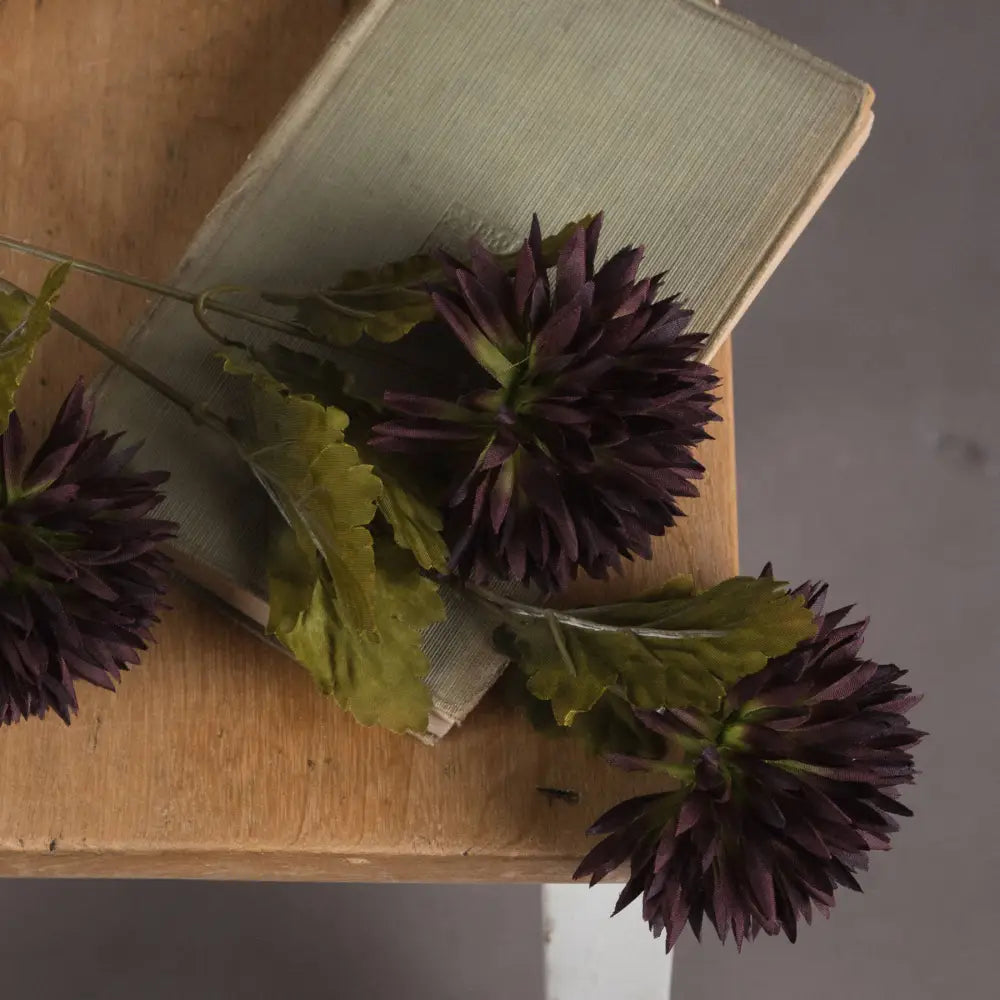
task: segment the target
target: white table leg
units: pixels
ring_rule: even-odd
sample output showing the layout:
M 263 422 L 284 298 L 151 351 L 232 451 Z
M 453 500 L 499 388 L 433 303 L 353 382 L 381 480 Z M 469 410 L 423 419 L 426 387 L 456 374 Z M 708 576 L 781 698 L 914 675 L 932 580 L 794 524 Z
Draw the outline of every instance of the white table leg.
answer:
M 601 884 L 593 888 L 582 885 L 545 885 L 542 896 L 545 963 L 546 1000 L 670 1000 L 672 957 L 664 954 L 663 939 L 654 940 L 642 920 L 636 903 L 611 920 L 611 913 L 622 886 Z

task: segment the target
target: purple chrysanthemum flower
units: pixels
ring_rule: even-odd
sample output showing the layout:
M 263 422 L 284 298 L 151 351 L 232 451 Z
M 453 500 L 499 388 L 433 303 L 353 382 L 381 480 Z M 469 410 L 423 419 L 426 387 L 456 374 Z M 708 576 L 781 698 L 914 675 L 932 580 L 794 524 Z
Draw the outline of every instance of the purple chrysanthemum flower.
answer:
M 29 458 L 21 425 L 15 413 L 0 438 L 2 493 L 0 500 L 0 724 L 10 724 L 30 716 L 43 717 L 51 707 L 67 724 L 77 707 L 75 681 L 82 680 L 113 690 L 120 671 L 139 661 L 138 651 L 145 649 L 165 589 L 169 560 L 157 547 L 176 532 L 174 524 L 146 516 L 163 499 L 157 488 L 167 477 L 165 473 L 135 473 L 125 469 L 137 448 L 116 449 L 118 436 L 89 432 L 93 406 L 79 381 L 65 400 L 43 445 Z
M 840 625 L 850 608 L 822 614 L 825 585 L 798 588 L 817 618 L 818 635 L 734 685 L 718 713 L 710 716 L 675 710 L 636 713 L 646 727 L 666 738 L 671 763 L 628 757 L 612 759 L 627 769 L 659 771 L 681 778 L 678 790 L 631 799 L 606 812 L 589 831 L 606 837 L 586 856 L 575 875 L 597 882 L 628 861 L 632 868 L 615 913 L 641 895 L 644 916 L 656 936 L 665 931 L 668 952 L 688 923 L 698 937 L 706 915 L 723 941 L 731 929 L 738 947 L 761 932 L 772 936 L 783 931 L 794 942 L 799 918 L 810 922 L 813 908 L 827 916 L 838 885 L 860 890 L 854 873 L 867 868 L 868 851 L 888 849 L 897 824 L 892 815 L 912 815 L 897 799 L 897 786 L 912 782 L 914 771 L 910 750 L 923 734 L 911 728 L 904 714 L 920 699 L 898 681 L 906 672 L 895 666 L 875 663 L 859 656 L 866 622 Z
M 399 416 L 376 427 L 375 445 L 425 457 L 442 456 L 458 474 L 448 500 L 448 533 L 455 573 L 482 583 L 493 577 L 533 583 L 548 592 L 566 587 L 579 568 L 598 578 L 619 567 L 623 558 L 651 555 L 651 536 L 660 535 L 681 514 L 676 498 L 697 496 L 693 481 L 704 474 L 691 449 L 705 437 L 718 380 L 712 368 L 694 360 L 705 335 L 685 332 L 692 314 L 671 297 L 655 301 L 662 276 L 636 279 L 643 249 L 626 247 L 594 270 L 601 216 L 573 233 L 557 258 L 554 287 L 549 284 L 537 217 L 510 274 L 499 258 L 474 244 L 469 265 L 445 256 L 446 283 L 432 292 L 439 328 L 450 330 L 488 375 L 489 385 L 452 401 L 388 392 L 384 402 Z

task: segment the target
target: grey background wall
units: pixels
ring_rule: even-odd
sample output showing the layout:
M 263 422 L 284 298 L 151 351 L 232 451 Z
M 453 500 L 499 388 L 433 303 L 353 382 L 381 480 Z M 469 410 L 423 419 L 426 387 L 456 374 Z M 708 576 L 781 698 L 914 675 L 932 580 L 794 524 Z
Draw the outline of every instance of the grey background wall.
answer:
M 1000 789 L 995 772 L 1000 696 L 1000 329 L 994 304 L 1000 282 L 1000 62 L 1000 7 L 990 0 L 812 0 L 725 0 L 727 5 L 872 81 L 877 93 L 875 127 L 869 146 L 750 312 L 734 338 L 742 567 L 750 571 L 770 557 L 789 580 L 823 576 L 831 582 L 832 597 L 871 615 L 869 654 L 907 666 L 927 697 L 914 716 L 931 735 L 917 753 L 923 774 L 907 799 L 918 816 L 905 825 L 892 852 L 873 861 L 864 896 L 843 895 L 830 920 L 806 930 L 797 944 L 762 939 L 739 954 L 709 942 L 701 949 L 686 940 L 675 959 L 676 1000 L 787 998 L 874 1000 L 996 997 L 994 932 L 1000 916 Z
M 950 994 L 973 1000 L 996 996 L 993 933 L 1000 911 L 1000 790 L 995 774 L 1000 693 L 1000 603 L 998 599 L 1000 484 L 1000 343 L 996 302 L 1000 276 L 1000 59 L 1000 7 L 991 0 L 726 0 L 728 5 L 870 80 L 878 91 L 876 128 L 868 148 L 751 310 L 736 334 L 736 389 L 742 561 L 749 572 L 771 558 L 785 578 L 825 577 L 838 598 L 871 615 L 870 653 L 905 664 L 928 697 L 915 715 L 931 735 L 918 754 L 923 776 L 908 798 L 919 817 L 905 826 L 892 853 L 875 858 L 864 897 L 843 896 L 830 922 L 805 931 L 798 945 L 764 939 L 737 953 L 684 940 L 673 973 L 676 1000 L 826 998 L 933 1000 Z M 530 887 L 448 887 L 0 882 L 0 948 L 5 996 L 143 998 L 397 997 L 480 1000 L 541 996 L 539 891 Z

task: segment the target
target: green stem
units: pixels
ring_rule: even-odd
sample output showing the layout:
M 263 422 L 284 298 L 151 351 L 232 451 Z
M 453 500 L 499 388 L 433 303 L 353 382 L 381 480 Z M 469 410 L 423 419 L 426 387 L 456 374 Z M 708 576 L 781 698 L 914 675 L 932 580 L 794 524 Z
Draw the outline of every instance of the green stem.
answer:
M 195 306 L 199 299 L 199 294 L 190 292 L 77 258 L 0 234 L 0 246 L 46 260 L 71 263 L 75 269 Z M 211 300 L 206 296 L 203 304 L 205 308 L 281 332 L 296 337 L 318 343 L 326 343 L 320 338 L 316 337 L 303 325 Z
M 228 346 L 247 347 L 241 342 L 224 337 L 205 323 L 205 313 L 209 310 L 271 329 L 299 340 L 329 348 L 331 344 L 327 339 L 314 333 L 304 325 L 218 302 L 213 296 L 237 290 L 245 290 L 242 286 L 224 285 L 216 286 L 199 293 L 190 292 L 77 258 L 0 234 L 0 246 L 46 260 L 71 263 L 75 269 L 192 305 L 200 324 L 210 336 Z M 436 373 L 436 369 L 408 361 L 404 362 L 393 359 L 377 349 L 371 349 L 359 343 L 342 348 L 346 353 L 374 359 L 385 365 L 392 365 Z M 345 307 L 346 311 L 356 318 L 368 316 Z
M 720 638 L 725 636 L 725 631 L 696 629 L 672 631 L 644 626 L 613 625 L 591 621 L 579 616 L 586 613 L 586 608 L 565 611 L 531 605 L 505 597 L 495 592 L 468 582 L 463 589 L 483 603 L 490 605 L 514 617 L 539 620 L 557 621 L 564 626 L 588 632 L 630 634 L 638 637 L 674 641 L 692 639 Z
M 232 435 L 227 423 L 223 418 L 181 393 L 150 371 L 110 345 L 58 310 L 52 309 L 50 314 L 53 321 L 78 339 L 99 352 L 115 365 L 119 366 L 169 401 L 183 410 L 196 422 L 232 439 Z
M 193 311 L 196 320 L 207 335 L 223 346 L 240 348 L 252 354 L 248 345 L 221 333 L 213 326 L 207 315 L 207 310 L 212 307 L 210 300 L 211 296 L 235 290 L 240 290 L 240 286 L 230 285 L 224 285 L 205 290 L 197 296 L 193 304 Z
M 185 412 L 197 423 L 210 428 L 232 440 L 232 435 L 224 419 L 178 391 L 149 370 L 102 340 L 96 335 L 68 316 L 55 309 L 50 309 L 51 320 L 78 339 L 100 353 L 115 365 L 119 366 Z M 17 285 L 0 277 L 0 288 L 23 295 L 29 303 L 34 303 L 35 297 Z

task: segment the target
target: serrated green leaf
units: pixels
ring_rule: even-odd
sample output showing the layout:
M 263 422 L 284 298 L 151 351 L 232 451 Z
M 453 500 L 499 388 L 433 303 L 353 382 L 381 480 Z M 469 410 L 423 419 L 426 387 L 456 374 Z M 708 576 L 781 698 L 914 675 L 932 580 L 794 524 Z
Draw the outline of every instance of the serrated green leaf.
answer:
M 292 393 L 245 351 L 231 350 L 224 355 L 225 371 L 252 379 L 251 408 L 252 420 L 237 429 L 243 456 L 283 516 L 300 537 L 308 537 L 321 555 L 331 577 L 341 618 L 352 628 L 375 633 L 375 568 L 372 538 L 367 526 L 372 522 L 382 490 L 381 482 L 344 437 L 350 421 L 346 413 L 335 406 L 325 406 L 313 398 Z
M 324 693 L 333 693 L 332 660 L 328 634 L 329 616 L 336 599 L 320 582 L 321 563 L 317 551 L 307 536 L 303 537 L 286 524 L 273 530 L 268 563 L 269 631 L 281 640 L 300 664 L 306 668 Z
M 444 618 L 444 608 L 434 582 L 422 576 L 413 558 L 385 538 L 376 542 L 376 572 L 375 599 L 377 639 L 349 625 L 338 614 L 339 603 L 325 567 L 320 563 L 309 541 L 285 528 L 273 553 L 269 574 L 271 609 L 269 628 L 313 675 L 323 692 L 330 694 L 362 724 L 382 726 L 396 732 L 425 731 L 432 699 L 423 680 L 430 667 L 421 645 L 422 631 L 429 625 Z
M 752 651 L 758 654 L 759 669 L 766 659 L 783 654 L 815 633 L 815 620 L 801 598 L 788 596 L 786 584 L 767 577 L 734 577 L 702 592 L 679 598 L 676 580 L 661 589 L 633 601 L 581 611 L 581 618 L 601 624 L 641 626 L 667 631 L 708 630 L 722 631 L 724 635 L 711 640 L 708 647 L 719 655 L 712 662 L 713 672 L 728 686 L 755 669 L 747 670 L 741 660 Z
M 571 737 L 580 740 L 590 753 L 601 755 L 612 753 L 656 759 L 663 756 L 667 747 L 662 737 L 640 723 L 628 702 L 616 693 L 607 691 L 590 710 L 576 714 L 569 726 L 559 725 L 554 717 L 550 703 L 534 696 L 528 689 L 526 675 L 514 666 L 503 674 L 502 684 L 505 703 L 523 710 L 532 727 L 550 737 Z
M 432 318 L 434 311 L 429 294 L 410 292 L 406 289 L 384 291 L 365 299 L 338 289 L 330 289 L 323 293 L 303 297 L 297 300 L 297 320 L 332 346 L 343 347 L 352 345 L 364 335 L 383 343 L 391 343 L 400 339 L 419 323 Z M 272 296 L 271 301 L 287 303 L 287 299 Z
M 351 422 L 346 433 L 347 442 L 356 448 L 362 461 L 372 466 L 384 487 L 378 502 L 378 512 L 391 527 L 396 544 L 412 552 L 420 565 L 427 570 L 446 571 L 449 553 L 441 534 L 443 525 L 440 511 L 425 495 L 398 458 L 373 449 L 368 445 L 372 426 L 379 418 L 376 404 L 351 396 L 349 381 L 334 363 L 278 345 L 272 345 L 261 358 L 267 370 L 287 385 L 313 396 L 325 405 L 351 409 Z
M 50 328 L 51 309 L 71 268 L 71 263 L 65 262 L 56 265 L 49 271 L 37 296 L 33 302 L 21 292 L 6 293 L 0 292 L 0 433 L 6 431 L 11 414 L 15 407 L 15 397 L 25 373 L 33 358 L 37 344 Z
M 357 269 L 346 272 L 338 284 L 319 292 L 300 294 L 270 293 L 264 297 L 272 303 L 295 306 L 298 321 L 331 345 L 345 347 L 355 343 L 363 334 L 383 343 L 391 343 L 403 337 L 416 325 L 432 318 L 435 310 L 425 286 L 443 280 L 443 268 L 432 255 L 420 254 L 368 269 Z M 594 216 L 589 215 L 542 240 L 542 255 L 547 267 L 554 265 L 562 248 L 579 225 L 589 225 Z M 501 256 L 502 266 L 511 271 L 516 266 L 516 252 Z
M 339 701 L 364 725 L 378 724 L 397 732 L 426 730 L 431 698 L 423 680 L 430 667 L 421 645 L 422 632 L 429 625 L 444 619 L 445 611 L 435 583 L 421 574 L 412 556 L 385 539 L 377 542 L 377 616 L 379 642 L 375 643 L 356 631 L 340 630 L 335 636 L 334 688 Z
M 571 735 L 581 740 L 591 753 L 602 755 L 611 753 L 655 759 L 662 758 L 667 748 L 663 737 L 641 724 L 627 701 L 613 692 L 606 692 L 589 711 L 578 713 L 567 730 Z
M 449 560 L 449 551 L 442 536 L 442 519 L 439 511 L 405 486 L 395 475 L 389 472 L 382 462 L 375 467 L 385 489 L 379 500 L 379 511 L 391 527 L 396 544 L 410 551 L 423 569 L 446 573 Z
M 789 596 L 786 584 L 767 578 L 736 577 L 699 594 L 683 595 L 690 583 L 684 577 L 641 599 L 602 607 L 547 614 L 539 619 L 510 615 L 505 627 L 511 652 L 528 677 L 527 688 L 536 697 L 550 701 L 557 722 L 570 726 L 579 713 L 592 710 L 607 689 L 614 689 L 639 708 L 691 707 L 714 712 L 728 687 L 742 677 L 762 669 L 769 658 L 783 654 L 815 633 L 815 620 L 800 597 Z
M 418 254 L 398 261 L 382 264 L 366 269 L 353 269 L 344 273 L 336 289 L 366 296 L 376 295 L 380 292 L 412 289 L 424 283 L 440 279 L 444 273 L 440 264 L 431 254 Z
M 282 344 L 272 342 L 259 356 L 266 367 L 275 377 L 298 393 L 312 395 L 326 405 L 334 405 L 351 413 L 352 417 L 349 434 L 359 437 L 361 432 L 367 433 L 382 409 L 383 404 L 381 394 L 374 396 L 361 391 L 352 375 L 346 372 L 333 360 L 318 357 L 312 353 L 292 349 Z M 358 416 L 363 417 L 367 427 L 361 428 Z

